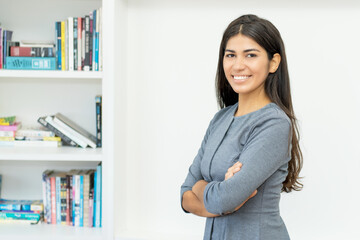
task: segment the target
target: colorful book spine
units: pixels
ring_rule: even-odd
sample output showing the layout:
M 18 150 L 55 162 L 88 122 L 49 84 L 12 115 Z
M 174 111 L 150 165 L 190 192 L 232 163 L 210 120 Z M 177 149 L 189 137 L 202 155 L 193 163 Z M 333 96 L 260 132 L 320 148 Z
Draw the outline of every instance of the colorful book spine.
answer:
M 56 206 L 56 181 L 55 177 L 51 177 L 50 179 L 51 187 L 51 222 L 52 224 L 56 224 L 57 220 L 57 216 L 56 215 L 57 211 Z
M 45 210 L 44 212 L 44 216 L 48 224 L 51 224 L 52 219 L 51 216 L 52 216 L 51 209 L 52 204 L 51 193 L 51 184 L 50 177 L 47 177 L 46 180 L 46 205 L 44 205 Z
M 2 58 L 3 54 L 3 49 L 2 51 L 3 47 L 2 49 L 3 45 L 3 29 L 0 25 L 0 69 L 4 68 L 3 67 L 3 56 Z
M 15 135 L 16 131 L 0 131 L 0 137 L 15 137 Z
M 73 178 L 74 197 L 73 202 L 73 216 L 74 226 L 80 226 L 80 175 L 74 175 Z
M 28 47 L 12 46 L 14 47 L 10 47 L 10 56 L 25 57 L 54 57 L 53 50 L 53 48 L 47 47 Z
M 55 177 L 56 181 L 56 224 L 61 224 L 61 181 L 59 176 L 57 176 Z
M 7 69 L 28 70 L 55 70 L 56 68 L 56 58 L 54 57 L 6 57 L 6 67 Z
M 68 24 L 68 28 L 67 32 L 68 36 L 68 69 L 69 71 L 73 71 L 74 69 L 74 22 L 73 17 L 69 17 L 67 22 Z
M 0 214 L 0 219 L 12 219 L 16 220 L 17 219 L 22 220 L 20 219 L 26 220 L 30 220 L 39 221 L 41 216 L 39 213 L 29 213 L 19 212 L 5 211 L 1 211 Z
M 20 122 L 17 122 L 12 125 L 7 125 L 9 126 L 4 125 L 0 125 L 0 131 L 17 131 L 19 128 L 20 130 L 21 124 Z
M 96 142 L 97 147 L 102 147 L 102 97 L 101 95 L 97 95 L 95 98 L 96 106 Z
M 80 214 L 79 219 L 80 223 L 79 223 L 80 225 L 78 226 L 82 227 L 85 225 L 83 225 L 84 213 L 84 188 L 83 175 L 80 175 Z
M 82 18 L 80 17 L 78 17 L 78 31 L 77 36 L 78 34 L 78 38 L 77 45 L 78 43 L 77 50 L 78 48 L 77 61 L 77 70 L 80 71 L 82 70 Z
M 78 52 L 78 19 L 79 18 L 75 17 L 73 19 L 73 53 L 74 67 L 73 65 L 74 70 L 78 70 L 78 56 L 77 58 Z
M 97 172 L 96 185 L 96 196 L 95 215 L 95 227 L 100 227 L 102 226 L 101 222 L 102 214 L 102 176 L 102 167 L 100 163 L 97 167 L 96 172 Z
M 65 37 L 65 21 L 61 21 L 61 70 L 64 71 L 66 70 L 66 59 L 65 42 L 66 42 Z
M 85 54 L 84 67 L 84 71 L 90 71 L 90 17 L 91 16 L 87 15 L 85 17 Z
M 57 62 L 57 69 L 60 70 L 62 69 L 62 47 L 61 30 L 61 22 L 59 21 L 55 23 L 55 28 L 56 40 L 56 44 Z
M 67 207 L 67 183 L 66 176 L 60 178 L 61 191 L 60 195 L 61 193 L 60 199 L 61 211 L 60 215 L 61 221 L 60 221 L 62 225 L 66 225 Z

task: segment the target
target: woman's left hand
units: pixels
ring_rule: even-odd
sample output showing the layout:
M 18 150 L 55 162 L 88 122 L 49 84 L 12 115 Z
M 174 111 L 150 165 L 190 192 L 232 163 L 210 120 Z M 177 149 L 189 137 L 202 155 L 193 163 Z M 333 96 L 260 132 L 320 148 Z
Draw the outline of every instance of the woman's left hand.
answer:
M 235 173 L 239 172 L 242 166 L 242 163 L 238 162 L 237 162 L 231 167 L 230 167 L 225 175 L 225 180 L 227 180 L 234 176 Z

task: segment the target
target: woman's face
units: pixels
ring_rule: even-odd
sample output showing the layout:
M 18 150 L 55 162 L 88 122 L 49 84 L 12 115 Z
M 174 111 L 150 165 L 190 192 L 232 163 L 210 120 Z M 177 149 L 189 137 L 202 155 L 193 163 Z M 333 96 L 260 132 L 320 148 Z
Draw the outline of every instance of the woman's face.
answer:
M 274 69 L 269 59 L 266 50 L 253 40 L 250 38 L 241 34 L 239 34 L 230 38 L 227 43 L 223 59 L 223 66 L 226 78 L 234 91 L 240 95 L 245 95 L 260 92 L 264 90 L 264 84 L 269 72 Z

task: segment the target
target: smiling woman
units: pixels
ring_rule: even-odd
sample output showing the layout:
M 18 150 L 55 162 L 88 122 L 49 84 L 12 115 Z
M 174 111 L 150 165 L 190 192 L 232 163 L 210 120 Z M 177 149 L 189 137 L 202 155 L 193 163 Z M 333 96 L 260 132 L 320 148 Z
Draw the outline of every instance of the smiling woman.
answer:
M 290 92 L 290 85 L 284 46 L 280 34 L 273 24 L 254 15 L 244 15 L 233 21 L 225 31 L 220 47 L 218 67 L 216 80 L 218 103 L 222 109 L 212 119 L 198 153 L 189 169 L 189 172 L 181 188 L 181 203 L 185 212 L 189 212 L 207 218 L 204 239 L 223 240 L 286 240 L 290 238 L 279 211 L 280 192 L 285 191 L 300 190 L 302 185 L 298 180 L 302 164 L 302 155 L 299 146 L 297 125 L 293 110 Z

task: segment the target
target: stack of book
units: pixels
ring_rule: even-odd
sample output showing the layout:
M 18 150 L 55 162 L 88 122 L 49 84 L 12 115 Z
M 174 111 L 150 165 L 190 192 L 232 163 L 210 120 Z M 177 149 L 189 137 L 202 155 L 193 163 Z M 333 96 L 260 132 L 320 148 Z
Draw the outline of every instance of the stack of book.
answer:
M 38 223 L 42 219 L 44 207 L 42 201 L 43 200 L 16 200 L 0 199 L 0 223 L 32 223 L 30 224 Z
M 83 17 L 70 17 L 63 21 L 59 21 L 55 23 L 56 49 L 57 65 L 57 69 L 65 71 L 65 70 L 74 71 L 102 71 L 102 42 L 101 38 L 102 32 L 102 10 L 100 8 L 91 12 L 87 15 Z
M 58 224 L 82 227 L 101 227 L 101 203 L 102 199 L 101 195 L 102 177 L 102 168 L 100 163 L 96 169 L 84 170 L 71 170 L 67 172 L 59 172 L 51 170 L 46 170 L 43 174 L 42 178 L 43 182 L 44 221 L 49 224 Z
M 97 148 L 97 141 L 96 137 L 91 134 L 87 131 L 60 113 L 56 113 L 58 114 L 45 116 L 39 118 L 38 121 L 41 125 L 53 132 L 62 140 L 64 145 L 67 145 L 77 147 L 79 146 L 83 148 L 89 147 L 93 148 Z
M 37 147 L 35 146 L 44 147 L 56 147 L 61 146 L 61 139 L 55 136 L 53 132 L 39 129 L 21 129 L 21 122 L 16 122 L 16 117 L 14 116 L 8 117 L 0 118 L 0 146 L 20 146 Z
M 31 41 L 13 41 L 13 30 L 6 30 L 0 27 L 0 68 L 7 69 L 39 70 L 56 70 L 55 45 L 53 42 Z

